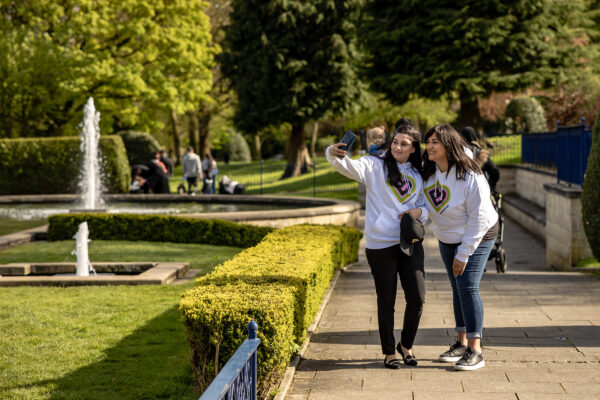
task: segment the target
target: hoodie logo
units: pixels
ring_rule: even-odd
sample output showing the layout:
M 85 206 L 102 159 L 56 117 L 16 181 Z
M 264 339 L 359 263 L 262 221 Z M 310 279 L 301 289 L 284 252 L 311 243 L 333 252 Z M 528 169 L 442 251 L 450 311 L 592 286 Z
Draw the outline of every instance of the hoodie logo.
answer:
M 444 185 L 438 185 L 434 183 L 430 186 L 424 189 L 426 197 L 429 202 L 435 211 L 439 213 L 448 203 L 450 199 L 450 191 L 448 187 Z
M 386 181 L 387 186 L 391 189 L 398 201 L 402 203 L 409 199 L 416 189 L 416 184 L 414 180 L 411 176 L 407 175 L 403 175 L 403 179 L 399 179 L 393 186 L 387 178 Z

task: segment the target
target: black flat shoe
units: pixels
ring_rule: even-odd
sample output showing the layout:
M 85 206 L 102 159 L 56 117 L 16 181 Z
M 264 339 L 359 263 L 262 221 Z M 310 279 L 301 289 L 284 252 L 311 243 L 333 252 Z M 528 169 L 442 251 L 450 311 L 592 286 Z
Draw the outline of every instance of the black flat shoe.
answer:
M 401 343 L 398 343 L 397 348 L 397 350 L 401 355 L 403 359 L 405 365 L 414 367 L 418 365 L 418 363 L 416 359 L 413 355 L 410 355 L 404 356 L 402 349 Z
M 384 365 L 386 368 L 393 369 L 399 369 L 400 367 L 400 361 L 396 358 L 386 361 L 384 357 Z

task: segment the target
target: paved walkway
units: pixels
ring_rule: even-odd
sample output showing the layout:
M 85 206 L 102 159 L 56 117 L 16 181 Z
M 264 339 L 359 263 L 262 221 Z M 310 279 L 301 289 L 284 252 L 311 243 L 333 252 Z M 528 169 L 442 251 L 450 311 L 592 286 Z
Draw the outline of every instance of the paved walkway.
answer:
M 481 284 L 481 290 L 486 312 L 483 344 L 486 368 L 470 372 L 455 372 L 450 365 L 434 361 L 455 339 L 450 286 L 440 258 L 435 239 L 428 235 L 425 241 L 427 293 L 426 303 L 414 350 L 419 362 L 418 368 L 383 369 L 377 324 L 375 288 L 362 249 L 359 261 L 341 275 L 314 336 L 295 375 L 287 400 L 307 399 L 311 400 L 396 399 L 424 400 L 429 399 L 517 399 L 600 399 L 600 280 L 577 273 L 561 273 L 546 270 L 544 245 L 507 218 L 505 234 L 509 271 L 505 274 L 496 273 L 494 262 L 490 262 Z M 396 316 L 396 339 L 400 338 L 401 318 L 404 308 L 402 292 L 399 288 Z

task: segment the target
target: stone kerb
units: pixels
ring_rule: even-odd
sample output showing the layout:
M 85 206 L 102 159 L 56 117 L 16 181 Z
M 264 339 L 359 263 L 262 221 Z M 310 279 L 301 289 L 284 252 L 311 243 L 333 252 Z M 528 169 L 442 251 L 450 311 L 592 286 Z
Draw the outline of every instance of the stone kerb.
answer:
M 546 200 L 546 261 L 548 266 L 562 270 L 570 270 L 579 260 L 592 257 L 592 253 L 583 228 L 581 208 L 581 188 L 552 183 L 544 185 Z

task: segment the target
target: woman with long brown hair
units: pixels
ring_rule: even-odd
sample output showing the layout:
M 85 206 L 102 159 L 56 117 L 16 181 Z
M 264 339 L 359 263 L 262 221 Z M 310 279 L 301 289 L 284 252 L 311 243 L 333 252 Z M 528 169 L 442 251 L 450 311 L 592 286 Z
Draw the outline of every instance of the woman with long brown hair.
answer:
M 431 222 L 430 228 L 438 239 L 441 256 L 449 277 L 453 295 L 453 307 L 458 339 L 448 350 L 440 355 L 439 360 L 443 362 L 455 362 L 455 370 L 475 370 L 485 366 L 480 344 L 482 335 L 484 310 L 479 291 L 479 285 L 498 230 L 498 216 L 491 202 L 489 186 L 479 166 L 460 135 L 450 125 L 439 125 L 432 128 L 425 134 L 426 150 L 423 155 L 423 175 L 425 196 Z
M 348 157 L 342 143 L 334 144 L 327 148 L 326 155 L 329 162 L 340 173 L 365 185 L 367 190 L 364 231 L 366 243 L 366 256 L 374 279 L 377 298 L 379 332 L 385 368 L 399 369 L 401 363 L 396 357 L 396 349 L 400 354 L 405 365 L 416 366 L 417 360 L 412 351 L 422 312 L 425 295 L 424 268 L 424 255 L 421 241 L 413 236 L 407 242 L 405 237 L 413 226 L 421 226 L 415 221 L 426 222 L 427 216 L 421 174 L 421 164 L 420 133 L 407 119 L 396 128 L 388 148 L 380 155 L 373 155 L 354 160 Z M 401 340 L 396 344 L 394 336 L 394 315 L 398 276 L 403 287 L 406 303 Z M 401 241 L 401 229 L 404 236 Z

